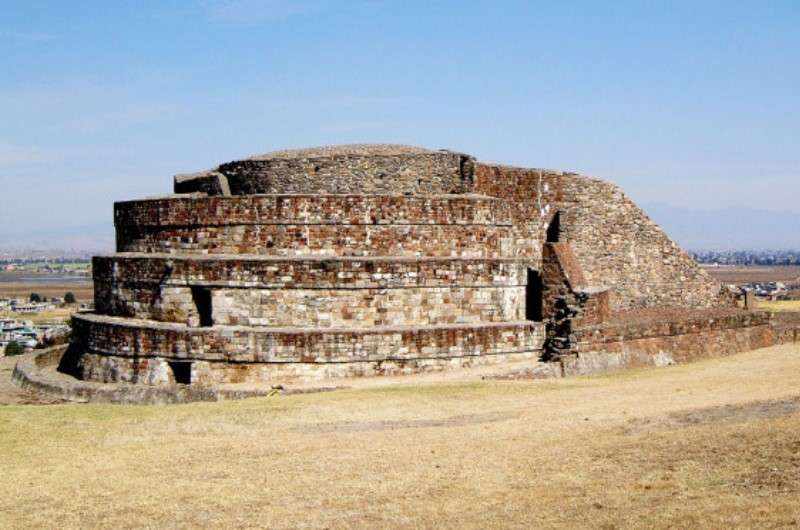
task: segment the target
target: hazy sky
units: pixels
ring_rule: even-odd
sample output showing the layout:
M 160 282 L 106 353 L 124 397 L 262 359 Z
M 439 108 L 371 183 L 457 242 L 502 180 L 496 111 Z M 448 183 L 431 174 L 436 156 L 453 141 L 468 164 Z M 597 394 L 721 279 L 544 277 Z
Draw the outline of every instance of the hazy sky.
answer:
M 749 205 L 800 213 L 800 2 L 553 2 L 492 2 L 269 0 L 146 1 L 24 1 L 0 3 L 0 231 L 112 222 L 112 201 L 169 192 L 173 173 L 200 170 L 234 158 L 281 148 L 353 142 L 394 142 L 465 151 L 484 160 L 577 171 L 619 182 L 636 200 L 697 208 Z

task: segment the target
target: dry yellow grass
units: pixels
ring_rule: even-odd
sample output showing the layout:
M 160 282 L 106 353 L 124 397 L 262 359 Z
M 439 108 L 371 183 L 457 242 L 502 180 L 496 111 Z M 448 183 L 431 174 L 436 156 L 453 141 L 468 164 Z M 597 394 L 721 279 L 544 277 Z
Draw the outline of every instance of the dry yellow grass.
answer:
M 72 314 L 77 310 L 74 308 L 66 307 L 64 308 L 57 308 L 52 310 L 39 313 L 27 314 L 20 314 L 8 311 L 0 311 L 0 317 L 5 317 L 14 318 L 21 321 L 31 321 L 35 323 L 57 321 L 69 321 Z
M 796 312 L 800 311 L 800 300 L 786 300 L 782 301 L 762 301 L 758 302 L 758 308 L 773 312 Z
M 30 294 L 34 292 L 46 297 L 63 297 L 66 292 L 73 292 L 79 302 L 89 302 L 93 300 L 93 284 L 90 278 L 85 282 L 64 282 L 60 283 L 56 282 L 48 283 L 26 282 L 0 282 L 0 297 L 23 298 L 27 299 Z
M 20 406 L 0 408 L 0 527 L 249 527 L 296 528 L 465 527 L 469 528 L 598 527 L 782 527 L 800 524 L 800 401 L 796 377 L 800 370 L 800 347 L 786 346 L 675 367 L 632 371 L 597 377 L 544 382 L 487 382 L 358 390 L 221 403 L 154 407 L 95 405 Z

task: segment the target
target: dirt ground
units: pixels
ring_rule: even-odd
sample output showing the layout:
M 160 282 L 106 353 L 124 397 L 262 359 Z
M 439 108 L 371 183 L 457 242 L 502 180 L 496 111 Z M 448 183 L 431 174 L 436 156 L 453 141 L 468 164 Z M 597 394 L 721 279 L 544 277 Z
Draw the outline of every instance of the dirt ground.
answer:
M 800 300 L 783 300 L 779 301 L 758 301 L 758 308 L 775 313 L 800 313 Z
M 422 382 L 418 384 L 179 406 L 33 405 L 0 407 L 0 527 L 97 527 L 444 528 L 785 528 L 800 525 L 800 347 L 783 346 L 690 364 L 555 381 Z
M 717 267 L 707 266 L 703 266 L 704 270 L 715 279 L 725 284 L 734 284 L 738 285 L 747 283 L 777 281 L 788 283 L 795 283 L 800 284 L 800 267 L 794 266 L 723 266 Z
M 78 302 L 93 302 L 93 284 L 91 280 L 83 282 L 46 283 L 26 282 L 0 282 L 0 297 L 17 298 L 28 298 L 33 291 L 43 296 L 48 297 L 63 297 L 66 293 L 71 291 L 75 295 Z

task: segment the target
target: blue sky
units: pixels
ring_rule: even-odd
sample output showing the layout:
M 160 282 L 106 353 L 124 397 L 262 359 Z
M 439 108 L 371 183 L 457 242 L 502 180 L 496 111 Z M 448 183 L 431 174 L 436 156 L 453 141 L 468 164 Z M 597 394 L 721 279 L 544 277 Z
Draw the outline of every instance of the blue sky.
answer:
M 638 201 L 693 208 L 758 207 L 800 214 L 800 2 L 427 2 L 287 0 L 110 1 L 0 1 L 0 233 L 24 225 L 25 229 L 111 224 L 112 201 L 169 192 L 173 173 L 204 169 L 230 159 L 281 148 L 356 142 L 393 142 L 467 151 L 483 160 L 576 171 L 616 181 Z

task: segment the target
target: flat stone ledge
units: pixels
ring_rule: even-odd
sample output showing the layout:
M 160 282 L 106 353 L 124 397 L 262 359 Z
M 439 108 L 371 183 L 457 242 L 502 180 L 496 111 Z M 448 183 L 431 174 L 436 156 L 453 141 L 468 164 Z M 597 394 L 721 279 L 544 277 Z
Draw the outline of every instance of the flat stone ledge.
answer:
M 486 376 L 482 379 L 513 380 L 558 378 L 592 375 L 622 370 L 628 368 L 651 367 L 662 367 L 672 365 L 675 361 L 669 352 L 657 352 L 652 354 L 624 351 L 622 352 L 587 352 L 566 356 L 559 360 L 548 362 L 538 362 L 524 368 L 492 376 Z
M 99 285 L 133 285 L 141 283 L 154 283 L 160 285 L 192 285 L 276 289 L 375 289 L 408 288 L 476 287 L 517 287 L 525 284 L 525 270 L 530 261 L 516 258 L 382 257 L 292 257 L 225 255 L 198 255 L 194 256 L 138 253 L 119 253 L 111 256 L 98 256 L 93 259 L 94 280 Z
M 689 309 L 681 310 L 670 308 L 619 313 L 612 316 L 611 320 L 595 325 L 578 328 L 575 332 L 576 342 L 583 343 L 624 342 L 641 339 L 677 336 L 706 333 L 719 330 L 732 330 L 771 326 L 771 314 L 761 311 L 750 311 L 720 308 L 693 310 Z
M 461 372 L 455 379 L 467 381 L 487 378 L 485 374 L 503 373 L 508 367 L 532 364 L 543 374 L 548 372 L 550 377 L 560 377 L 554 364 L 536 361 L 533 354 L 505 356 L 491 356 L 487 358 L 471 358 L 465 365 L 459 362 L 457 366 L 437 365 L 426 371 L 389 375 L 379 372 L 369 377 L 354 375 L 347 378 L 338 375 L 332 378 L 292 379 L 288 382 L 279 384 L 267 383 L 222 383 L 214 385 L 156 385 L 121 383 L 105 383 L 81 380 L 57 371 L 57 365 L 65 347 L 61 346 L 53 349 L 26 355 L 19 359 L 13 373 L 13 382 L 21 388 L 75 403 L 105 403 L 147 405 L 175 404 L 202 401 L 216 401 L 268 396 L 323 392 L 349 388 L 369 388 L 428 383 L 453 380 L 453 376 L 443 376 L 442 372 Z M 345 363 L 356 365 L 365 363 Z
M 240 254 L 186 255 L 163 253 L 131 252 L 116 252 L 118 253 L 100 254 L 96 256 L 102 259 L 134 259 L 147 258 L 166 259 L 175 261 L 200 262 L 209 262 L 233 260 L 244 262 L 284 263 L 282 262 L 299 263 L 339 262 L 346 263 L 460 263 L 527 263 L 531 261 L 526 258 L 502 257 L 420 256 L 322 256 L 318 255 L 300 256 L 276 256 L 252 254 Z
M 264 194 L 229 196 L 202 196 L 191 194 L 118 202 L 114 206 L 114 223 L 117 228 L 146 227 L 199 227 L 253 225 L 294 225 L 303 226 L 326 225 L 467 225 L 511 226 L 510 207 L 507 202 L 497 198 L 476 194 L 405 195 L 399 194 L 378 195 L 374 194 Z
M 233 326 L 191 327 L 185 324 L 102 315 L 89 312 L 76 313 L 73 317 L 81 320 L 140 329 L 144 328 L 175 331 L 194 331 L 207 334 L 246 332 L 293 335 L 298 334 L 343 334 L 366 335 L 394 333 L 405 333 L 447 331 L 465 331 L 485 329 L 524 328 L 543 328 L 544 323 L 526 320 L 502 322 L 461 323 L 429 325 L 385 326 L 378 326 L 367 328 L 345 328 L 341 327 L 323 328 L 287 327 Z
M 378 326 L 370 328 L 303 328 L 231 326 L 193 327 L 181 324 L 81 313 L 73 316 L 73 331 L 83 342 L 80 349 L 88 352 L 117 357 L 159 357 L 188 360 L 223 361 L 230 363 L 299 363 L 322 364 L 328 363 L 408 361 L 429 358 L 466 358 L 490 355 L 540 351 L 544 335 L 544 324 L 530 321 L 466 324 L 447 324 L 420 326 Z
M 282 392 L 282 389 L 264 388 L 234 389 L 208 386 L 190 385 L 153 386 L 122 383 L 101 383 L 80 380 L 57 371 L 58 360 L 65 349 L 64 346 L 27 355 L 17 362 L 12 375 L 13 382 L 23 389 L 39 392 L 68 401 L 83 403 L 154 404 L 172 404 L 202 401 L 215 401 L 264 396 Z

